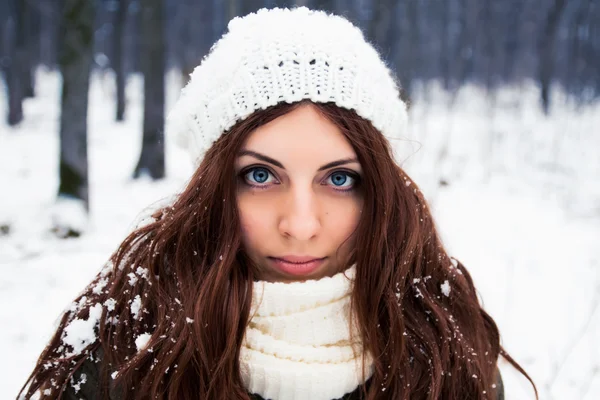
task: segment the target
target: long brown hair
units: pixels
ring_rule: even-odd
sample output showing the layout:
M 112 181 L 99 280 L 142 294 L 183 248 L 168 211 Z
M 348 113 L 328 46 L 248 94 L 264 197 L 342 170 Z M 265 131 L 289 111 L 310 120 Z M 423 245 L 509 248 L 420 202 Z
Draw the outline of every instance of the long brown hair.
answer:
M 63 315 L 58 329 L 40 357 L 22 392 L 28 397 L 38 390 L 47 390 L 47 398 L 57 399 L 86 359 L 99 359 L 100 381 L 106 398 L 109 387 L 118 387 L 123 398 L 222 399 L 249 399 L 239 373 L 239 351 L 249 317 L 254 269 L 242 250 L 239 220 L 235 203 L 236 183 L 234 160 L 243 141 L 254 129 L 295 109 L 297 103 L 279 105 L 253 114 L 233 127 L 210 148 L 185 189 L 172 204 L 156 212 L 151 223 L 136 230 L 125 239 L 108 264 L 76 300 L 73 307 Z M 393 159 L 390 143 L 368 122 L 354 112 L 329 104 L 314 104 L 319 111 L 337 125 L 356 151 L 364 173 L 364 204 L 352 258 L 358 265 L 352 302 L 365 348 L 375 357 L 374 374 L 362 389 L 363 399 L 494 399 L 498 357 L 502 356 L 531 381 L 525 372 L 501 347 L 498 329 L 492 318 L 480 307 L 472 279 L 464 266 L 449 257 L 443 246 L 422 193 Z M 89 321 L 99 314 L 101 306 L 101 315 L 95 328 L 97 340 L 81 344 L 79 352 L 65 343 L 66 328 L 76 319 Z M 145 334 L 150 339 L 140 351 L 136 346 L 136 339 Z

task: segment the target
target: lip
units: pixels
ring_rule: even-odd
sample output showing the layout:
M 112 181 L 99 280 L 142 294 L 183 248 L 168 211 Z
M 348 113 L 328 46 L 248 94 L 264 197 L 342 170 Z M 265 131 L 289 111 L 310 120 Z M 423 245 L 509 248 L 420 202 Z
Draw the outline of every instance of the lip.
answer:
M 297 276 L 309 275 L 321 266 L 326 258 L 317 258 L 310 256 L 285 256 L 283 257 L 269 257 L 269 259 L 276 268 L 287 274 Z

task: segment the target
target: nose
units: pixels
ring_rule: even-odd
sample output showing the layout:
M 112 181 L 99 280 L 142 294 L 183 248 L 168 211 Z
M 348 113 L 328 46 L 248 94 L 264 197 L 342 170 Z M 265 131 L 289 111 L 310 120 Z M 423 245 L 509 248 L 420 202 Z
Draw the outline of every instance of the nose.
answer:
M 279 230 L 282 235 L 301 241 L 309 240 L 317 236 L 321 228 L 318 200 L 312 188 L 296 188 L 289 191 L 286 200 L 283 204 L 279 226 Z

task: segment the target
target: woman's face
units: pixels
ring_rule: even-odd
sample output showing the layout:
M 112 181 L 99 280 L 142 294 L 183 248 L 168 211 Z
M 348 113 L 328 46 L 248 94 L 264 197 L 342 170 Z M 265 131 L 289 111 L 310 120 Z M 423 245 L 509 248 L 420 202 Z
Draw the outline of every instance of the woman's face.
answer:
M 269 281 L 300 281 L 331 276 L 345 269 L 348 265 L 341 265 L 341 260 L 354 245 L 353 233 L 358 223 L 362 206 L 362 193 L 360 185 L 362 171 L 353 148 L 335 124 L 320 115 L 313 105 L 305 104 L 261 127 L 250 134 L 242 146 L 235 165 L 238 178 L 237 201 L 241 222 L 245 251 L 258 266 L 257 279 Z

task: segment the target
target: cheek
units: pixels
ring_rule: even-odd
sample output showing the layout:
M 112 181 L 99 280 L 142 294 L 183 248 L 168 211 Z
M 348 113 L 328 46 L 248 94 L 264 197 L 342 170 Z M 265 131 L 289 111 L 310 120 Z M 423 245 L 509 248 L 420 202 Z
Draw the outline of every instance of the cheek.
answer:
M 248 194 L 244 195 L 238 196 L 237 203 L 243 240 L 244 244 L 248 251 L 255 252 L 257 244 L 264 243 L 267 238 L 267 231 L 269 214 L 261 204 L 260 202 L 255 201 L 254 196 Z
M 344 241 L 353 234 L 360 220 L 362 204 L 359 200 L 352 199 L 352 200 L 341 202 L 336 202 L 336 204 L 329 207 L 326 215 L 327 219 L 327 224 L 330 236 L 336 238 L 339 243 Z

